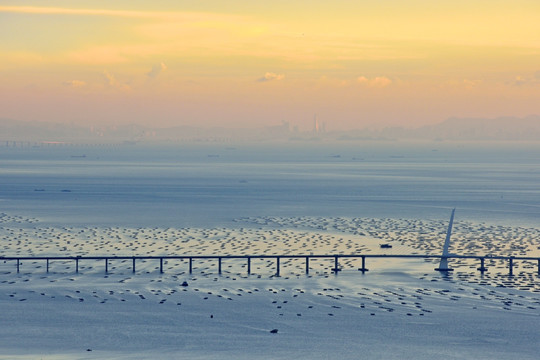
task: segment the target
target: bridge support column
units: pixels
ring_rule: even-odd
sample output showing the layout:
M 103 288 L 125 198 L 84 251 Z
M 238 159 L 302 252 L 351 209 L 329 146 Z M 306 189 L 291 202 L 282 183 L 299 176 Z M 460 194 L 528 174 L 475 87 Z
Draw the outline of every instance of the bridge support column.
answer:
M 335 256 L 334 259 L 334 269 L 333 267 L 332 271 L 337 274 L 340 270 L 338 260 L 338 256 Z
M 306 261 L 306 267 L 305 272 L 306 270 L 306 275 L 310 274 L 309 273 L 309 258 L 307 255 L 305 259 Z
M 49 273 L 49 259 L 46 259 L 46 272 Z
M 136 261 L 136 259 L 137 258 L 133 257 L 132 262 L 132 272 L 135 273 L 136 269 L 136 263 L 135 265 Z
M 21 260 L 17 259 L 17 273 L 19 273 L 20 269 L 20 261 Z
M 189 260 L 189 274 L 192 274 L 192 270 L 193 266 L 192 268 L 193 262 L 193 258 L 190 257 Z
M 513 276 L 513 259 L 511 256 L 509 259 L 509 276 Z
M 487 272 L 487 268 L 484 266 L 485 258 L 480 258 L 481 263 L 479 268 L 476 270 L 478 270 L 483 274 L 486 270 Z
M 368 270 L 365 265 L 365 256 L 360 257 L 362 258 L 362 267 L 359 269 L 358 270 L 363 272 L 361 273 L 365 273 L 367 270 L 368 272 Z
M 247 274 L 250 275 L 251 273 L 251 257 L 247 257 Z
M 75 259 L 76 265 L 76 273 L 80 272 L 79 271 L 79 259 L 77 258 Z
M 218 274 L 220 274 L 221 276 L 222 270 L 222 259 L 220 256 L 218 259 Z
M 105 258 L 105 274 L 108 274 L 108 258 Z
M 276 268 L 277 268 L 276 272 L 276 276 L 279 277 L 280 275 L 280 257 L 276 257 Z
M 160 273 L 163 274 L 163 258 L 160 258 Z

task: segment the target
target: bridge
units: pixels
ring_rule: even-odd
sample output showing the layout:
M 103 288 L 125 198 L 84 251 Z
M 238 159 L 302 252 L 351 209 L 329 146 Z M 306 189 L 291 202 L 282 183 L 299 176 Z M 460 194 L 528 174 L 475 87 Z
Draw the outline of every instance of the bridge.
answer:
M 91 260 L 104 262 L 104 270 L 105 274 L 109 273 L 109 261 L 116 260 L 132 260 L 132 272 L 136 273 L 136 260 L 152 260 L 159 261 L 159 269 L 160 273 L 165 273 L 164 260 L 189 260 L 189 273 L 193 274 L 193 263 L 197 260 L 216 260 L 218 267 L 218 274 L 222 274 L 222 265 L 225 260 L 242 259 L 247 262 L 247 274 L 251 275 L 251 263 L 253 259 L 274 259 L 276 268 L 276 276 L 280 277 L 281 260 L 286 259 L 304 259 L 305 263 L 305 273 L 309 275 L 310 269 L 310 259 L 334 259 L 334 267 L 330 270 L 336 273 L 342 270 L 339 263 L 339 259 L 362 259 L 362 266 L 358 270 L 364 273 L 368 271 L 366 264 L 366 259 L 373 258 L 382 258 L 439 259 L 445 261 L 449 259 L 475 259 L 479 261 L 480 265 L 477 270 L 483 273 L 488 270 L 485 266 L 485 260 L 501 260 L 508 261 L 508 267 L 509 275 L 513 276 L 514 261 L 537 261 L 537 273 L 540 275 L 540 257 L 512 256 L 472 255 L 455 255 L 403 254 L 399 255 L 387 254 L 361 254 L 307 255 L 294 255 L 289 254 L 285 255 L 201 255 L 157 256 L 19 256 L 0 256 L 0 260 L 16 262 L 17 273 L 20 273 L 21 261 L 37 261 L 41 260 L 46 262 L 46 272 L 49 273 L 50 263 L 52 260 L 75 261 L 75 272 L 79 274 L 79 263 L 83 261 L 87 261 Z M 449 271 L 453 269 L 445 269 Z

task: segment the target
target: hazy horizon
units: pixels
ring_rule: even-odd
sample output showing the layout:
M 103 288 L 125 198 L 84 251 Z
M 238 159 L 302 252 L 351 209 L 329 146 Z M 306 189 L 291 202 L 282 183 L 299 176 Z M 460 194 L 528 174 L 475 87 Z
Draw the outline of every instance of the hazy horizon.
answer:
M 337 131 L 327 128 L 325 122 L 319 123 L 315 117 L 311 129 L 306 130 L 300 129 L 295 125 L 285 121 L 280 124 L 245 128 L 226 126 L 207 127 L 203 125 L 180 125 L 164 128 L 135 124 L 97 126 L 93 124 L 66 124 L 42 121 L 22 121 L 0 118 L 0 144 L 9 147 L 40 146 L 56 144 L 131 144 L 154 144 L 195 143 L 200 142 L 233 144 L 265 142 L 312 143 L 360 143 L 368 141 L 423 141 L 439 142 L 443 141 L 458 142 L 527 142 L 538 143 L 540 136 L 540 115 L 531 115 L 523 118 L 505 117 L 488 119 L 478 118 L 451 118 L 434 125 L 415 127 L 395 127 L 352 129 Z

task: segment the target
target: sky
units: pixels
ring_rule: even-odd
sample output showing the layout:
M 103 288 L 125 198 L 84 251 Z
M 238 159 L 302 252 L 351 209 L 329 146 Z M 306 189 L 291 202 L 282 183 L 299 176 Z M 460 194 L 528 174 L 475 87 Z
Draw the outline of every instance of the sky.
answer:
M 96 126 L 132 123 L 156 127 L 192 125 L 207 127 L 260 127 L 280 124 L 285 121 L 302 130 L 310 130 L 315 114 L 329 131 L 392 126 L 414 127 L 441 122 L 449 117 L 478 117 L 523 116 L 540 113 L 540 2 L 536 0 L 445 0 L 311 1 L 194 0 L 124 0 L 18 1 L 0 0 L 0 118 L 30 121 L 45 121 Z

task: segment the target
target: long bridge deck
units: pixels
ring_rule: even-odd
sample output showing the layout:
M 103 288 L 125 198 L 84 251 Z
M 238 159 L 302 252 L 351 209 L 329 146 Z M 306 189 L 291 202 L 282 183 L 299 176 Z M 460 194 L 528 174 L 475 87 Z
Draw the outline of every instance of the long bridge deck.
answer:
M 364 272 L 369 271 L 366 267 L 366 259 L 371 258 L 410 258 L 433 259 L 475 259 L 480 261 L 480 265 L 477 271 L 483 272 L 487 270 L 485 266 L 485 260 L 503 260 L 508 261 L 508 265 L 509 275 L 513 275 L 514 261 L 536 261 L 538 265 L 538 273 L 540 276 L 540 257 L 512 256 L 470 255 L 451 255 L 407 254 L 345 254 L 323 255 L 299 255 L 288 254 L 286 255 L 168 255 L 146 256 L 30 256 L 0 256 L 0 260 L 9 261 L 16 261 L 17 273 L 20 273 L 21 261 L 31 260 L 32 261 L 42 260 L 46 261 L 46 271 L 49 272 L 49 265 L 50 261 L 55 260 L 74 261 L 76 274 L 79 272 L 79 262 L 87 260 L 103 260 L 105 273 L 108 273 L 109 260 L 132 260 L 132 272 L 136 273 L 136 260 L 159 260 L 160 268 L 160 273 L 164 273 L 164 260 L 189 260 L 189 273 L 193 273 L 193 264 L 194 260 L 205 260 L 214 259 L 218 261 L 218 273 L 221 274 L 222 270 L 222 261 L 228 259 L 245 259 L 247 262 L 247 273 L 251 275 L 251 259 L 275 259 L 276 263 L 276 276 L 280 276 L 280 263 L 281 259 L 305 259 L 305 273 L 309 275 L 310 267 L 310 259 L 334 259 L 334 266 L 331 270 L 337 273 L 341 269 L 339 265 L 339 259 L 362 258 L 362 267 L 357 270 Z

